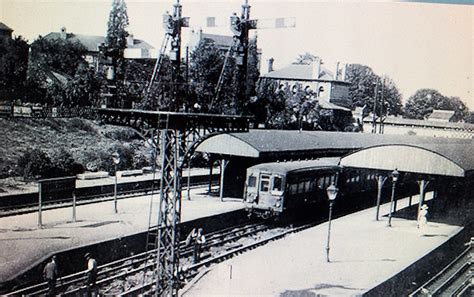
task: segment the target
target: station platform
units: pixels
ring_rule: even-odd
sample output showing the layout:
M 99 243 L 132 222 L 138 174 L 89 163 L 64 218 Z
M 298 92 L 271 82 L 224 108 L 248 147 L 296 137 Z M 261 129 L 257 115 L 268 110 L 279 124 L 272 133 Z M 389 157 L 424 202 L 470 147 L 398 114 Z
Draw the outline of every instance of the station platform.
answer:
M 330 263 L 326 259 L 326 246 L 328 235 L 328 222 L 272 242 L 214 266 L 194 283 L 190 283 L 180 294 L 184 296 L 345 296 L 361 295 L 396 275 L 416 261 L 422 258 L 460 232 L 464 228 L 454 222 L 429 221 L 426 227 L 418 229 L 416 219 L 405 219 L 398 216 L 392 218 L 392 227 L 388 227 L 389 202 L 381 207 L 381 216 L 379 221 L 375 221 L 375 208 L 368 209 L 333 220 L 331 226 L 330 249 Z M 398 200 L 398 209 L 407 208 L 409 199 Z M 418 203 L 418 198 L 413 196 L 412 205 Z M 455 217 L 452 213 L 445 216 L 451 219 Z M 388 291 L 386 296 L 391 296 Z
M 0 283 L 6 281 L 44 259 L 53 253 L 68 249 L 92 244 L 107 240 L 147 231 L 151 195 L 118 200 L 118 213 L 114 213 L 114 201 L 109 201 L 77 206 L 76 213 L 76 222 L 72 222 L 72 207 L 62 208 L 43 211 L 42 216 L 43 225 L 41 229 L 38 225 L 38 213 L 33 213 L 0 218 Z M 219 198 L 206 195 L 207 187 L 191 188 L 191 200 L 187 199 L 186 191 L 183 191 L 182 204 L 182 222 L 190 221 L 196 219 L 233 211 L 244 208 L 241 199 L 226 198 L 221 202 Z M 156 222 L 159 199 L 159 194 L 154 194 L 153 199 L 153 222 Z
M 0 199 L 5 196 L 21 194 L 34 193 L 38 193 L 38 182 L 29 182 L 27 183 L 15 181 L 10 180 L 11 183 L 15 183 L 15 188 L 8 188 L 8 186 L 4 192 L 0 192 Z M 83 188 L 97 186 L 113 185 L 115 182 L 115 176 L 106 176 L 108 177 L 89 179 L 76 179 L 76 188 Z M 145 173 L 140 175 L 130 176 L 122 176 L 123 171 L 117 171 L 117 184 L 125 183 L 145 181 L 160 178 L 160 172 L 156 172 L 154 177 L 152 173 Z M 205 168 L 192 168 L 189 172 L 189 176 L 209 175 L 210 170 Z M 184 178 L 188 177 L 188 169 L 183 169 L 182 176 Z M 213 174 L 219 173 L 219 168 L 214 166 L 213 170 Z

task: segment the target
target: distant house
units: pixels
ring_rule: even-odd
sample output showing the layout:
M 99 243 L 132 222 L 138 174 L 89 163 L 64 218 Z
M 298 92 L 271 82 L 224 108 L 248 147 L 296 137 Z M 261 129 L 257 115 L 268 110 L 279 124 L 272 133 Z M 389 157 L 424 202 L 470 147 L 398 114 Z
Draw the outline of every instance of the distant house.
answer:
M 429 121 L 442 122 L 451 122 L 455 112 L 451 110 L 433 110 L 433 112 L 429 115 L 427 120 Z
M 205 33 L 201 30 L 191 30 L 188 45 L 189 51 L 193 51 L 197 48 L 201 41 L 205 40 L 212 41 L 217 48 L 225 54 L 233 43 L 233 37 L 231 36 L 212 34 Z
M 201 41 L 205 40 L 213 42 L 218 50 L 222 55 L 226 55 L 229 49 L 233 43 L 233 36 L 213 34 L 204 33 L 201 29 L 199 30 L 191 30 L 188 43 L 187 45 L 189 52 L 193 51 L 197 48 Z M 261 49 L 257 49 L 258 69 L 260 68 L 261 55 L 262 53 Z
M 320 102 L 326 106 L 329 105 L 321 102 L 325 101 L 331 103 L 333 107 L 339 106 L 345 109 L 352 108 L 352 102 L 349 96 L 349 89 L 350 83 L 345 80 L 345 67 L 340 68 L 338 63 L 334 72 L 322 66 L 322 62 L 319 58 L 311 64 L 292 64 L 277 70 L 273 70 L 273 59 L 269 60 L 269 72 L 260 76 L 263 79 L 267 79 L 275 81 L 279 86 L 279 88 L 284 88 L 288 86 L 290 88 L 296 88 L 297 83 L 301 84 L 304 90 L 315 95 Z
M 87 53 L 85 59 L 91 67 L 98 69 L 99 46 L 105 43 L 105 36 L 100 36 L 86 35 L 71 33 L 67 33 L 65 26 L 58 32 L 52 32 L 43 37 L 46 39 L 61 39 L 73 42 L 78 42 L 84 46 L 87 50 Z M 127 47 L 124 53 L 125 58 L 134 59 L 145 59 L 156 58 L 156 53 L 153 46 L 142 40 L 133 38 L 133 35 L 129 35 L 127 39 Z
M 13 29 L 9 28 L 8 26 L 1 22 L 0 23 L 0 40 L 11 39 L 12 37 L 12 35 Z

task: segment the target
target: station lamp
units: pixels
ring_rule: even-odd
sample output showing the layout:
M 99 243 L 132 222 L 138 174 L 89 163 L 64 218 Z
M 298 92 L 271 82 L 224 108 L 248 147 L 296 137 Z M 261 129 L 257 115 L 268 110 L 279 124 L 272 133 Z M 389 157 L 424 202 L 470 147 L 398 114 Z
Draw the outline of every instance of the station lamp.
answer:
M 331 224 L 332 210 L 333 204 L 337 196 L 339 189 L 335 186 L 334 181 L 327 189 L 327 193 L 329 201 L 329 208 L 328 227 L 328 233 L 327 244 L 326 248 L 327 262 L 330 262 L 329 256 L 330 244 L 330 238 Z
M 392 187 L 391 200 L 389 214 L 388 227 L 391 227 L 391 220 L 392 216 L 394 199 L 395 193 L 395 188 L 399 177 L 399 173 L 397 169 L 396 169 L 391 173 L 392 177 Z
M 115 174 L 114 193 L 114 208 L 116 214 L 118 212 L 117 203 L 117 167 L 120 162 L 120 156 L 117 151 L 112 154 L 112 159 L 115 166 Z

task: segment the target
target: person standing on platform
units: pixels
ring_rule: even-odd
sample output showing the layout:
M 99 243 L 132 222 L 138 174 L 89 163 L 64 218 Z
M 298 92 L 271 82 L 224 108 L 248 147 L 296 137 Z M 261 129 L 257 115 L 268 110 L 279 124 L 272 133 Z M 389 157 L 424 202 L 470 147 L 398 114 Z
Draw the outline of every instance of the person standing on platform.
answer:
M 427 221 L 428 207 L 426 204 L 423 204 L 420 211 L 418 215 L 418 222 L 417 226 L 418 228 L 422 228 L 426 226 L 427 225 Z
M 92 257 L 90 253 L 85 253 L 85 258 L 87 262 L 87 269 L 86 273 L 87 277 L 87 285 L 86 283 L 87 288 L 87 292 L 89 296 L 90 296 L 95 289 L 97 276 L 97 261 L 93 258 Z
M 43 276 L 48 285 L 48 289 L 47 296 L 54 296 L 55 294 L 56 287 L 56 283 L 58 276 L 58 270 L 56 260 L 56 256 L 51 257 L 51 261 L 46 264 L 43 271 Z
M 193 252 L 194 262 L 195 264 L 199 262 L 200 261 L 200 257 L 202 246 L 206 241 L 205 237 L 203 234 L 203 229 L 199 228 L 196 232 L 196 228 L 193 228 L 193 229 L 188 236 L 186 240 L 186 243 L 189 247 L 189 245 L 193 244 Z

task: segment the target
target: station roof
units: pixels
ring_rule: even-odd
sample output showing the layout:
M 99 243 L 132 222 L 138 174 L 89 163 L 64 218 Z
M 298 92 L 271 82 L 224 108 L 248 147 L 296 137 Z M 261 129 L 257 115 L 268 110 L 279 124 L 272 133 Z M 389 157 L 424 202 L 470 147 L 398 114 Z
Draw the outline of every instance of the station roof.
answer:
M 384 144 L 367 147 L 343 157 L 341 160 L 340 165 L 347 167 L 364 168 L 391 171 L 395 169 L 403 172 L 407 172 L 430 175 L 436 175 L 462 177 L 470 176 L 474 175 L 474 142 L 469 141 L 454 143 L 427 143 L 405 144 Z
M 279 130 L 250 130 L 249 132 L 221 134 L 211 137 L 205 140 L 197 147 L 196 151 L 215 154 L 248 157 L 255 158 L 274 157 L 287 158 L 308 158 L 316 156 L 340 156 L 364 148 L 381 144 L 410 144 L 449 143 L 453 144 L 460 143 L 473 143 L 472 141 L 463 139 L 441 138 L 413 136 L 358 133 L 342 132 Z

